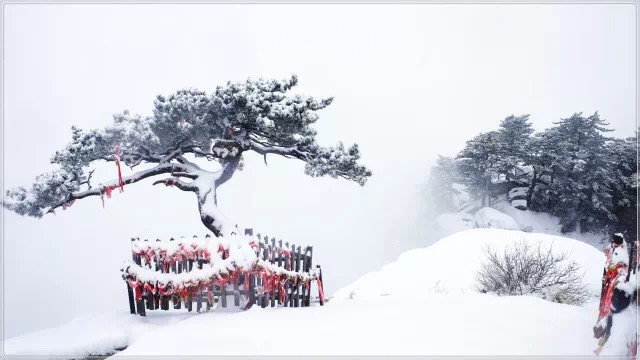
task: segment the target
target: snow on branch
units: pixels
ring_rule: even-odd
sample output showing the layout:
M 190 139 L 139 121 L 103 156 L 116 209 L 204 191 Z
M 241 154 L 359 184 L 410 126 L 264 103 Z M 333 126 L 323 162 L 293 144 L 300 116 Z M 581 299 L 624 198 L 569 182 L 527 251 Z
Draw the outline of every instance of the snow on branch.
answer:
M 177 178 L 200 178 L 204 171 L 184 158 L 187 153 L 222 165 L 222 174 L 206 177 L 216 183 L 205 184 L 201 181 L 196 184 L 186 183 L 178 179 L 167 179 L 163 181 L 184 190 L 199 191 L 201 195 L 211 193 L 215 199 L 215 188 L 230 179 L 235 171 L 242 168 L 243 152 L 252 151 L 263 155 L 272 154 L 306 161 L 305 173 L 311 176 L 328 176 L 350 180 L 363 185 L 372 172 L 358 163 L 360 156 L 357 144 L 347 149 L 341 144 L 336 147 L 325 148 L 316 143 L 316 130 L 311 127 L 319 118 L 317 112 L 330 105 L 333 98 L 320 99 L 288 93 L 299 82 L 295 75 L 288 79 L 281 80 L 250 79 L 244 82 L 232 83 L 217 87 L 212 94 L 192 89 L 184 89 L 167 96 L 156 96 L 151 116 L 132 115 L 127 111 L 114 115 L 114 123 L 102 129 L 83 130 L 73 126 L 71 142 L 51 158 L 51 162 L 59 166 L 55 171 L 37 177 L 31 189 L 20 187 L 7 192 L 2 205 L 19 214 L 40 217 L 45 213 L 84 197 L 101 195 L 116 185 L 123 186 L 155 175 L 170 173 Z M 139 172 L 130 177 L 92 189 L 89 183 L 91 176 L 90 167 L 97 161 L 115 162 L 120 171 L 120 162 L 132 168 L 141 164 L 155 164 L 153 168 Z M 180 170 L 174 165 L 189 166 L 190 170 Z M 88 184 L 89 190 L 80 191 L 81 184 Z M 200 204 L 212 200 L 199 198 Z

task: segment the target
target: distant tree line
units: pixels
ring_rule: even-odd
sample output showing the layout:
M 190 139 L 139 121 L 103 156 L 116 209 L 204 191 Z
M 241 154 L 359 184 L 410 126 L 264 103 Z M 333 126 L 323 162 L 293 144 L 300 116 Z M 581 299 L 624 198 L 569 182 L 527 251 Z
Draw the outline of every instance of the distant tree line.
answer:
M 605 136 L 612 130 L 607 128 L 609 124 L 596 113 L 586 117 L 578 113 L 554 123 L 554 126 L 535 134 L 529 119 L 529 115 L 509 116 L 502 120 L 497 130 L 482 133 L 467 141 L 465 147 L 454 157 L 439 156 L 436 165 L 432 167 L 428 184 L 429 197 L 439 212 L 457 210 L 453 200 L 456 189 L 451 186 L 455 183 L 464 185 L 480 206 L 487 206 L 505 199 L 512 200 L 512 194 L 520 195 L 520 207 L 547 213 L 560 217 L 561 232 L 584 231 L 621 231 L 632 237 L 636 237 L 638 200 L 637 195 L 638 180 L 637 167 L 637 135 L 624 139 Z

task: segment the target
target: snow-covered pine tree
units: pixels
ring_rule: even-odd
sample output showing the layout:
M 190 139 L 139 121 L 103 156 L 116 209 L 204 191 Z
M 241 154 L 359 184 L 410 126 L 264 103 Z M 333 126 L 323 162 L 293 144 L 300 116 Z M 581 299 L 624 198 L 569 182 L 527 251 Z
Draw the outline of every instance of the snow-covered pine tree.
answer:
M 499 139 L 499 145 L 498 149 L 499 155 L 499 165 L 500 171 L 505 175 L 507 180 L 511 182 L 517 182 L 523 179 L 526 175 L 521 166 L 526 155 L 529 141 L 531 135 L 534 131 L 529 120 L 529 114 L 518 116 L 511 115 L 502 120 L 498 129 Z M 515 186 L 513 183 L 507 190 Z
M 610 171 L 609 172 L 611 181 L 610 186 L 612 198 L 613 212 L 617 220 L 611 232 L 623 232 L 626 238 L 634 239 L 637 235 L 637 219 L 638 199 L 637 195 L 638 183 L 637 164 L 638 160 L 637 155 L 637 132 L 635 136 L 624 139 L 613 139 L 607 145 L 607 151 Z
M 492 193 L 492 180 L 497 179 L 500 174 L 499 169 L 499 134 L 496 130 L 490 132 L 482 133 L 470 140 L 466 142 L 465 148 L 457 155 L 457 167 L 463 182 L 471 191 L 476 197 L 480 197 L 482 206 L 487 206 L 491 205 Z
M 600 118 L 597 112 L 590 116 L 584 118 L 581 113 L 577 113 L 568 118 L 556 122 L 559 160 L 561 164 L 558 168 L 558 175 L 553 178 L 549 186 L 549 197 L 554 200 L 550 207 L 551 213 L 560 217 L 563 232 L 574 231 L 579 224 L 581 231 L 600 231 L 609 223 L 616 220 L 613 211 L 613 206 L 611 192 L 609 186 L 611 182 L 605 145 L 608 139 L 603 134 L 610 131 L 605 120 Z
M 455 159 L 446 156 L 438 155 L 435 166 L 432 167 L 427 181 L 427 188 L 429 211 L 436 215 L 447 212 L 456 211 L 455 205 L 453 199 L 455 191 L 452 186 L 455 183 L 460 182 L 460 178 Z
M 222 215 L 217 207 L 216 194 L 218 188 L 230 179 L 236 171 L 242 168 L 243 153 L 251 152 L 263 155 L 266 163 L 269 154 L 305 161 L 305 173 L 311 177 L 328 176 L 350 180 L 363 186 L 372 173 L 364 166 L 359 164 L 360 154 L 357 144 L 347 148 L 340 143 L 334 147 L 322 147 L 316 143 L 316 131 L 310 126 L 318 120 L 317 112 L 331 104 L 332 98 L 320 100 L 287 92 L 297 84 L 297 76 L 282 81 L 272 80 L 248 80 L 243 83 L 229 83 L 219 87 L 211 94 L 196 90 L 180 90 L 169 96 L 157 96 L 151 116 L 132 115 L 125 111 L 114 116 L 114 124 L 103 129 L 84 130 L 72 127 L 72 141 L 63 149 L 56 152 L 50 161 L 58 165 L 57 170 L 38 176 L 30 188 L 21 187 L 7 191 L 3 206 L 19 214 L 40 217 L 60 207 L 66 207 L 77 200 L 93 196 L 108 196 L 113 189 L 161 175 L 169 176 L 152 183 L 166 185 L 195 194 L 202 223 L 217 236 L 230 234 L 236 226 Z M 91 165 L 102 160 L 116 163 L 119 169 L 120 161 L 131 168 L 141 165 L 152 165 L 129 176 L 97 184 L 91 177 Z M 219 163 L 219 170 L 204 169 L 188 159 L 187 155 Z
M 532 167 L 532 172 L 529 177 L 529 189 L 527 195 L 527 205 L 531 210 L 548 212 L 548 210 L 553 201 L 550 199 L 548 190 L 550 185 L 553 181 L 560 169 L 562 162 L 563 155 L 558 147 L 559 137 L 556 126 L 534 135 L 527 144 L 524 157 L 524 165 Z

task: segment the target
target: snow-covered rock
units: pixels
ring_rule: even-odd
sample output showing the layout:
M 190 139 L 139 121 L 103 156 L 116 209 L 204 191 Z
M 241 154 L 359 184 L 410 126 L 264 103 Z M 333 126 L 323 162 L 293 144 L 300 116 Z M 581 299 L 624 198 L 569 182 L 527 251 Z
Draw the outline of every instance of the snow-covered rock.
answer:
M 522 230 L 530 232 L 541 233 L 566 237 L 582 241 L 601 249 L 604 246 L 602 234 L 573 232 L 571 233 L 562 233 L 559 223 L 559 218 L 550 214 L 541 212 L 537 212 L 530 210 L 518 210 L 508 203 L 503 202 L 491 205 L 498 210 L 510 216 L 515 220 Z
M 526 210 L 528 205 L 527 206 L 527 201 L 523 199 L 517 199 L 511 201 L 511 205 L 515 208 L 521 210 Z
M 526 200 L 529 189 L 528 187 L 515 187 L 508 192 L 507 199 L 513 207 L 518 209 L 523 210 L 527 209 L 527 202 Z
M 476 227 L 481 228 L 491 228 L 511 230 L 520 230 L 518 223 L 511 217 L 493 208 L 488 207 L 484 207 L 476 212 L 475 217 Z

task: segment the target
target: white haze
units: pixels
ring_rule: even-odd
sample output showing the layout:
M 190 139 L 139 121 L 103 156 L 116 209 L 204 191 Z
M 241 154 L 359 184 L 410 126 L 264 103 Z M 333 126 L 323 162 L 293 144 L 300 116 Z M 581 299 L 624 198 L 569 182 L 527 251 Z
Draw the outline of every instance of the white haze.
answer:
M 209 91 L 229 80 L 242 81 L 249 77 L 287 77 L 294 73 L 300 77 L 298 91 L 319 97 L 335 96 L 334 104 L 319 114 L 319 141 L 326 145 L 357 142 L 361 147 L 362 159 L 375 173 L 365 187 L 332 178 L 313 179 L 304 175 L 302 163 L 271 156 L 266 167 L 261 156 L 248 156 L 245 169 L 220 189 L 218 200 L 224 212 L 244 226 L 298 244 L 314 245 L 314 261 L 322 265 L 328 294 L 396 257 L 404 249 L 428 245 L 429 231 L 424 225 L 422 186 L 437 153 L 453 155 L 475 134 L 496 128 L 504 116 L 529 112 L 538 131 L 575 112 L 590 114 L 598 110 L 620 137 L 632 135 L 635 128 L 636 67 L 635 9 L 633 5 L 288 5 L 6 5 L 4 43 L 4 187 L 27 186 L 36 175 L 51 168 L 49 157 L 69 141 L 71 125 L 87 128 L 107 126 L 113 113 L 128 109 L 135 113 L 150 114 L 154 97 L 189 86 Z M 79 201 L 70 209 L 38 220 L 4 212 L 4 337 L 63 323 L 83 313 L 127 308 L 125 284 L 119 277 L 119 267 L 129 255 L 129 238 L 204 234 L 193 196 L 170 188 L 153 188 L 146 182 L 125 187 L 102 207 L 98 197 Z M 115 165 L 99 166 L 100 179 L 114 178 Z

